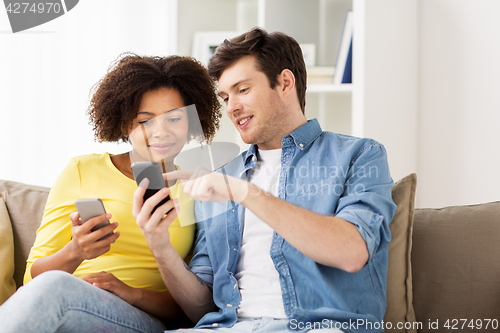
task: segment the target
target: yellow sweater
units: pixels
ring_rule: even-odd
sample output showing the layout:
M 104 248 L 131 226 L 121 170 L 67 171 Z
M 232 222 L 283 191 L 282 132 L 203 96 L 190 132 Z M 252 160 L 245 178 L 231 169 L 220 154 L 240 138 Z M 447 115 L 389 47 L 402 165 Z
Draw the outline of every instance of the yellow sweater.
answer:
M 111 221 L 117 221 L 120 237 L 111 246 L 110 251 L 92 260 L 85 260 L 73 274 L 78 277 L 84 276 L 102 271 L 110 272 L 129 286 L 160 291 L 166 290 L 154 258 L 145 239 L 132 214 L 133 193 L 137 187 L 135 181 L 122 174 L 113 164 L 108 153 L 100 155 L 95 154 L 76 157 L 71 159 L 60 175 L 51 189 L 45 209 L 43 218 L 34 243 L 27 260 L 27 266 L 24 278 L 24 284 L 31 280 L 31 266 L 36 259 L 54 254 L 66 245 L 71 239 L 72 234 L 69 214 L 76 211 L 75 200 L 79 198 L 101 198 L 104 204 L 105 210 L 112 215 Z M 186 257 L 193 244 L 195 230 L 194 201 L 183 192 L 182 186 L 179 181 L 171 188 L 171 196 L 178 198 L 181 207 L 180 215 L 171 225 L 169 229 L 172 244 L 182 258 Z M 183 221 L 184 228 L 180 226 L 179 218 Z

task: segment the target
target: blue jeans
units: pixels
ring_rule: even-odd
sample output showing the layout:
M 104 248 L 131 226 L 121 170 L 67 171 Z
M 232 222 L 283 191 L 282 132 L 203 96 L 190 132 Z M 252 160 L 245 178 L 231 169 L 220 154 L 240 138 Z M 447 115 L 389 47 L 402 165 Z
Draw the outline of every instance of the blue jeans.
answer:
M 49 271 L 38 276 L 26 285 L 22 287 L 0 307 L 0 324 L 2 333 L 28 333 L 69 332 L 90 333 L 111 332 L 138 333 L 163 332 L 164 328 L 159 321 L 142 311 L 109 292 L 100 289 L 68 273 L 60 271 Z
M 277 319 L 264 317 L 259 319 L 252 319 L 240 318 L 234 326 L 230 327 L 199 328 L 183 329 L 171 331 L 166 331 L 164 332 L 193 333 L 209 333 L 213 332 L 242 333 L 292 333 L 287 328 L 289 321 L 288 319 Z M 302 332 L 315 333 L 315 332 L 322 333 L 342 333 L 342 331 L 331 327 L 329 328 L 302 330 Z

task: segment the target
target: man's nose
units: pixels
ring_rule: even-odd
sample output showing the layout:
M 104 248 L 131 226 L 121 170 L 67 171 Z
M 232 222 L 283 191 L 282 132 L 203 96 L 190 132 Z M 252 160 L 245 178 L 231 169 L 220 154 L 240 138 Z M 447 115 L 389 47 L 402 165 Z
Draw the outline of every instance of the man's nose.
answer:
M 229 98 L 227 103 L 226 106 L 226 112 L 229 113 L 233 113 L 237 111 L 241 110 L 241 103 L 239 99 L 234 97 L 230 98 Z

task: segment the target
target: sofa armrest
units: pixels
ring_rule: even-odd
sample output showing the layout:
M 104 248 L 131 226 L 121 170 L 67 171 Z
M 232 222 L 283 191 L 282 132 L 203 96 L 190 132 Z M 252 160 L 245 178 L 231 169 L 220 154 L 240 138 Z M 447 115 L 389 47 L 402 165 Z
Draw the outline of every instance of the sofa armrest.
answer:
M 13 280 L 15 266 L 14 265 L 14 246 L 12 228 L 6 205 L 2 195 L 0 192 L 0 305 L 16 291 L 16 285 L 14 279 Z
M 36 231 L 40 224 L 50 188 L 24 184 L 17 182 L 0 180 L 0 192 L 4 198 L 11 222 L 14 242 L 14 259 L 15 265 L 14 278 L 17 287 L 22 285 L 26 262 L 27 257 L 36 237 Z

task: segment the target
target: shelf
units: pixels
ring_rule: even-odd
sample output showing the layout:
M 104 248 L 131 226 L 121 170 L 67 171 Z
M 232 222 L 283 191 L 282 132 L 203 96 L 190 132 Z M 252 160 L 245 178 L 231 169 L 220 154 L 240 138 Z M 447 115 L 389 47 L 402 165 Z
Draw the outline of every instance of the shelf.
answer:
M 352 93 L 353 89 L 353 85 L 351 84 L 342 84 L 338 85 L 330 84 L 311 84 L 313 85 L 308 85 L 307 88 L 306 92 L 309 93 L 319 93 L 326 92 L 331 93 L 329 92 L 336 93 Z

